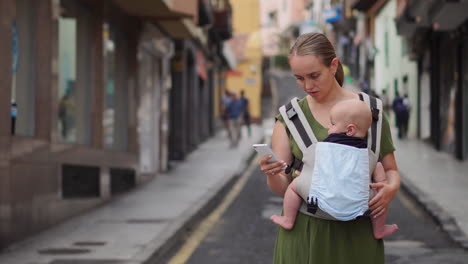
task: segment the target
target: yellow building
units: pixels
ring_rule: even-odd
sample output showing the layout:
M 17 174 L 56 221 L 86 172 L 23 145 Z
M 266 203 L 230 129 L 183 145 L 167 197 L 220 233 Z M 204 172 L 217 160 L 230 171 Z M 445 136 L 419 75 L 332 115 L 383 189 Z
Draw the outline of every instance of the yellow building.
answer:
M 229 91 L 234 92 L 239 96 L 241 90 L 245 90 L 245 96 L 249 99 L 250 105 L 250 113 L 253 122 L 258 121 L 261 117 L 261 100 L 262 78 L 261 62 L 262 62 L 260 26 L 259 9 L 259 1 L 245 0 L 237 0 L 231 2 L 233 15 L 233 38 L 230 43 L 236 55 L 238 64 L 235 70 L 228 74 L 226 86 Z

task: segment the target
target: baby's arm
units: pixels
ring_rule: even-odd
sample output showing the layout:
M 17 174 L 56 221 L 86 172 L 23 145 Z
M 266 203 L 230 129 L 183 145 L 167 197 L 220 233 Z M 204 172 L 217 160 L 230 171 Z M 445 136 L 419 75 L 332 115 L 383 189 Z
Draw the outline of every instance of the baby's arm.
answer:
M 381 162 L 377 162 L 376 166 L 373 173 L 373 181 L 376 183 L 381 182 L 385 182 L 387 179 L 387 175 L 386 177 L 385 171 Z

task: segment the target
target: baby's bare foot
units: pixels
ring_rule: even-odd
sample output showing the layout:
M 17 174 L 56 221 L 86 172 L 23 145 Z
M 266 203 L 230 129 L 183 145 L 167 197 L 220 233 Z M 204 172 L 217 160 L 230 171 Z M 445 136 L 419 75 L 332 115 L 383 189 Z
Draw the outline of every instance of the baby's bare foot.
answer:
M 269 218 L 274 222 L 274 223 L 279 225 L 285 229 L 290 230 L 293 228 L 294 224 L 294 220 L 291 219 L 284 216 L 280 216 L 274 215 Z
M 379 232 L 374 232 L 374 236 L 376 239 L 380 239 L 393 233 L 398 230 L 398 226 L 395 224 L 391 224 L 393 225 L 385 225 L 383 229 Z

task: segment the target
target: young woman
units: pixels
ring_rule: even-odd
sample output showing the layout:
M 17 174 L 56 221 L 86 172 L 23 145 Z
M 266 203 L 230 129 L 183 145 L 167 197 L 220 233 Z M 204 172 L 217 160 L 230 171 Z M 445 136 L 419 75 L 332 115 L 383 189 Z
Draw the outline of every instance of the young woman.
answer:
M 384 254 L 383 241 L 374 238 L 370 218 L 363 217 L 352 221 L 339 221 L 325 220 L 298 213 L 295 225 L 292 230 L 279 229 L 275 247 L 274 260 L 275 264 L 307 263 L 312 264 L 351 264 L 355 263 L 366 264 L 373 264 L 384 263 Z M 343 83 L 343 70 L 332 45 L 325 35 L 317 33 L 311 33 L 300 36 L 290 50 L 289 59 L 290 66 L 299 86 L 303 88 L 308 95 L 298 102 L 319 142 L 327 137 L 327 130 L 330 120 L 330 109 L 338 102 L 349 99 L 359 99 L 358 95 L 341 87 Z M 263 157 L 260 161 L 261 170 L 266 174 L 269 188 L 278 195 L 283 196 L 290 182 L 297 176 L 297 171 L 287 175 L 283 170 L 284 164 L 290 164 L 294 157 L 302 160 L 302 153 L 286 127 L 282 117 L 278 114 L 274 129 L 272 139 L 273 150 L 281 160 L 273 163 L 268 163 L 269 156 Z M 392 141 L 388 121 L 384 115 L 382 127 L 381 148 L 380 152 L 381 160 L 387 176 L 387 182 L 370 184 L 372 188 L 378 189 L 379 193 L 369 202 L 369 206 L 372 211 L 372 217 L 385 214 L 387 207 L 398 190 L 400 185 L 400 179 L 394 155 L 394 147 Z

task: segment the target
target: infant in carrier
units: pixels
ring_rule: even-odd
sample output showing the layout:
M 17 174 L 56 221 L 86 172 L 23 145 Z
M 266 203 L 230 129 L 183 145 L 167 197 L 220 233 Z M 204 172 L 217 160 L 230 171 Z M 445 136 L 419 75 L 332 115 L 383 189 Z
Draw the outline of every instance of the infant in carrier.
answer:
M 328 137 L 323 142 L 335 143 L 362 149 L 367 149 L 367 141 L 366 136 L 372 121 L 372 114 L 368 105 L 360 100 L 346 100 L 338 103 L 330 109 L 330 124 L 328 128 Z M 299 177 L 296 177 L 289 185 L 285 194 L 283 204 L 283 216 L 273 215 L 270 220 L 288 230 L 293 228 L 297 212 L 301 206 L 302 198 L 297 192 L 296 185 Z M 379 239 L 391 234 L 398 229 L 397 225 L 385 225 L 385 221 L 387 213 L 375 218 L 371 216 L 374 238 Z M 373 182 L 382 182 L 386 181 L 386 176 L 382 164 L 378 162 L 373 173 L 372 178 Z M 333 168 L 324 168 L 327 170 L 340 171 Z M 333 159 L 335 153 L 327 153 Z M 351 164 L 358 166 L 358 164 Z M 340 188 L 347 188 L 345 186 Z

